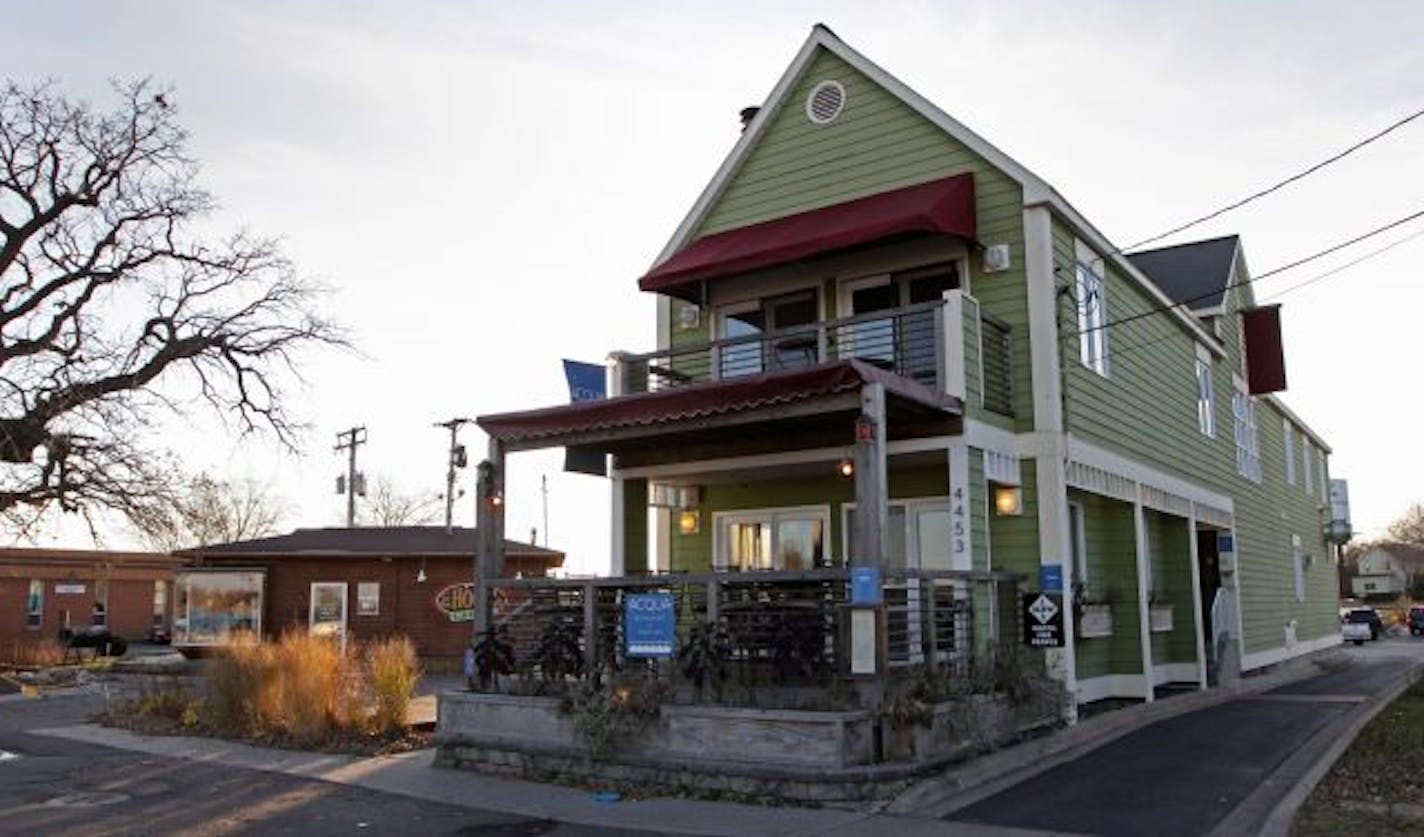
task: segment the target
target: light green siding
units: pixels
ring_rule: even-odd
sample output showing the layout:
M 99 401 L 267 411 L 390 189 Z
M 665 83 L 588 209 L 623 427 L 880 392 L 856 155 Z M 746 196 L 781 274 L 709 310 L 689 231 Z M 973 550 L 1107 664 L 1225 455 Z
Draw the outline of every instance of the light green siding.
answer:
M 1033 459 L 1021 462 L 1022 512 L 1019 516 L 1002 516 L 990 512 L 988 523 L 992 570 L 1023 573 L 1031 586 L 1037 583 L 1040 563 L 1039 540 L 1037 521 L 1039 500 Z
M 1139 628 L 1140 620 L 1133 510 L 1130 504 L 1083 492 L 1069 491 L 1069 499 L 1082 504 L 1084 519 L 1083 536 L 1087 566 L 1084 593 L 1090 601 L 1110 603 L 1114 628 L 1112 636 L 1078 639 L 1076 645 L 1077 676 L 1080 680 L 1112 674 L 1139 674 L 1143 671 Z
M 1247 654 L 1283 646 L 1286 626 L 1294 620 L 1300 641 L 1326 636 L 1336 631 L 1334 571 L 1320 533 L 1319 496 L 1306 496 L 1302 485 L 1286 486 L 1282 430 L 1283 414 L 1268 397 L 1255 400 L 1263 480 L 1258 484 L 1237 474 L 1235 431 L 1232 417 L 1233 374 L 1242 374 L 1238 311 L 1251 304 L 1249 285 L 1229 292 L 1218 331 L 1227 356 L 1213 360 L 1215 436 L 1202 435 L 1198 426 L 1195 369 L 1197 340 L 1175 317 L 1154 312 L 1161 304 L 1110 264 L 1106 272 L 1108 322 L 1146 315 L 1109 330 L 1109 374 L 1105 379 L 1079 362 L 1076 312 L 1071 296 L 1065 294 L 1058 309 L 1065 394 L 1065 424 L 1071 434 L 1231 497 L 1234 503 L 1243 625 Z M 1055 223 L 1053 233 L 1055 264 L 1062 282 L 1071 286 L 1075 262 L 1073 236 L 1063 224 Z M 1306 601 L 1295 601 L 1291 535 L 1298 535 L 1315 561 L 1306 575 Z M 1244 263 L 1238 263 L 1236 282 L 1246 278 Z
M 1154 665 L 1168 663 L 1188 663 L 1196 661 L 1196 643 L 1192 576 L 1197 557 L 1191 548 L 1187 520 L 1148 509 L 1143 512 L 1148 544 L 1150 591 L 1157 601 L 1171 604 L 1173 608 L 1173 622 L 1171 631 L 1151 633 L 1152 657 Z

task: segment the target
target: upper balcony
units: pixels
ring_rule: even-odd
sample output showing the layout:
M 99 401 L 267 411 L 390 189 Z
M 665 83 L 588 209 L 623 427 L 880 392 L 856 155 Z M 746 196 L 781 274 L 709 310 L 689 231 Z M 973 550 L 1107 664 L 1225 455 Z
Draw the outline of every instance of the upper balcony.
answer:
M 768 374 L 856 359 L 1001 415 L 1013 416 L 1013 387 L 1009 325 L 980 309 L 974 298 L 953 289 L 938 300 L 763 332 L 743 321 L 738 335 L 641 354 L 615 354 L 613 359 L 614 391 L 621 395 L 665 390 L 691 385 Z

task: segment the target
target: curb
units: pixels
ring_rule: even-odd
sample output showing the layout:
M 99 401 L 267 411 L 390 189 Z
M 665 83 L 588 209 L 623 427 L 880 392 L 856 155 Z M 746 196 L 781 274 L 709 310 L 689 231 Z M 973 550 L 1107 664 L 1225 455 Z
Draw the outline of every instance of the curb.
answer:
M 1286 837 L 1291 833 L 1297 813 L 1316 786 L 1322 781 L 1369 723 L 1405 691 L 1419 680 L 1424 663 L 1415 663 L 1396 683 L 1377 696 L 1374 701 L 1356 715 L 1343 730 L 1333 732 L 1334 738 L 1326 750 L 1270 811 L 1259 831 L 1260 837 Z M 1212 834 L 1229 834 L 1225 830 L 1234 818 L 1234 814 Z M 1317 735 L 1332 732 L 1336 725 L 1330 724 Z
M 1329 648 L 1287 662 L 1271 671 L 1245 677 L 1237 682 L 1105 713 L 1053 734 L 983 756 L 916 784 L 883 809 L 885 813 L 906 816 L 942 818 L 1060 765 L 1073 760 L 1154 723 L 1269 690 L 1322 673 L 1322 664 L 1337 657 L 1338 648 Z

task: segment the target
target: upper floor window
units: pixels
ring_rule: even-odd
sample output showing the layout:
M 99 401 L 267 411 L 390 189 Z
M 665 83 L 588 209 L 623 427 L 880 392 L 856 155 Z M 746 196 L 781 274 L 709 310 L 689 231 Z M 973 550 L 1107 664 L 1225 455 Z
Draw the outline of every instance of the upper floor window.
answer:
M 1305 491 L 1308 496 L 1313 494 L 1312 457 L 1311 447 L 1306 436 L 1302 434 L 1301 441 L 1302 463 L 1303 472 L 1302 473 Z
M 1238 473 L 1254 482 L 1261 482 L 1261 468 L 1258 444 L 1255 403 L 1246 390 L 1245 382 L 1238 377 L 1234 377 L 1235 391 L 1233 395 L 1233 413 L 1237 466 Z
M 1197 390 L 1197 408 L 1200 432 L 1205 436 L 1214 437 L 1214 389 L 1212 375 L 1212 364 L 1209 351 L 1198 343 L 1195 370 Z
M 720 350 L 718 377 L 733 377 L 814 364 L 816 360 L 816 342 L 813 328 L 801 334 L 794 330 L 799 326 L 813 326 L 819 319 L 818 295 L 814 289 L 725 307 L 719 315 L 719 337 L 728 341 Z M 772 340 L 763 337 L 771 332 L 788 332 Z
M 1329 495 L 1326 468 L 1326 460 L 1323 450 L 1317 450 L 1318 462 L 1317 472 L 1320 483 L 1320 497 L 1322 502 L 1326 502 Z
M 1081 363 L 1106 378 L 1108 374 L 1108 347 L 1106 285 L 1102 272 L 1103 261 L 1081 242 L 1076 242 L 1075 291 Z
M 1287 484 L 1292 486 L 1296 484 L 1295 457 L 1295 446 L 1294 429 L 1288 418 L 1283 420 L 1283 447 L 1285 459 L 1285 471 Z

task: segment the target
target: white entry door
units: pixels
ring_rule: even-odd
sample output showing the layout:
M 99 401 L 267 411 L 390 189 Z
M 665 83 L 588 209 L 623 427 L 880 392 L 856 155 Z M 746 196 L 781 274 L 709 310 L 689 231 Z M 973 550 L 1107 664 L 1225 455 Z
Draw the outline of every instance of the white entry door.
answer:
M 348 586 L 346 582 L 312 582 L 311 587 L 309 621 L 310 630 L 313 635 L 344 638 L 346 634 Z

